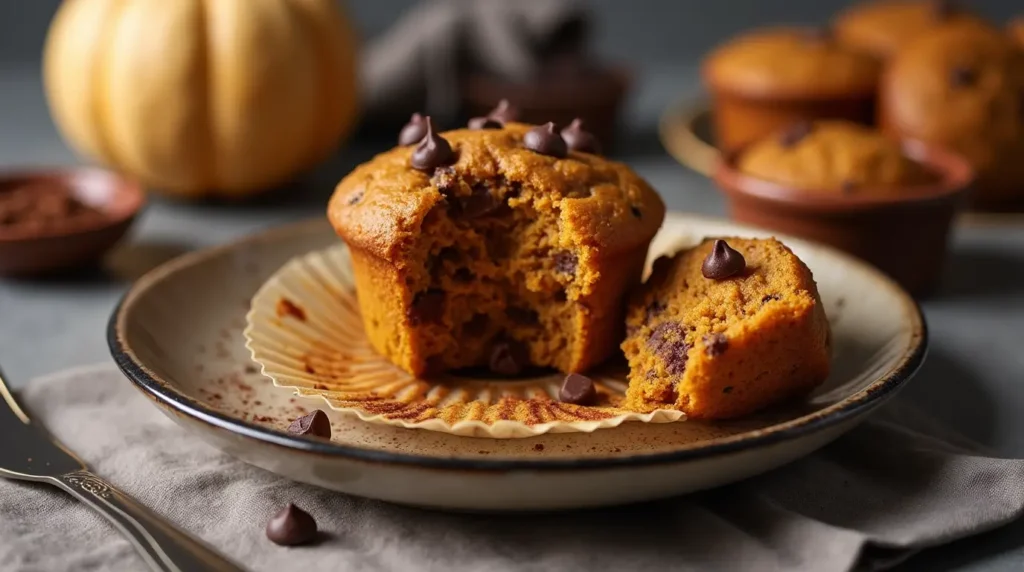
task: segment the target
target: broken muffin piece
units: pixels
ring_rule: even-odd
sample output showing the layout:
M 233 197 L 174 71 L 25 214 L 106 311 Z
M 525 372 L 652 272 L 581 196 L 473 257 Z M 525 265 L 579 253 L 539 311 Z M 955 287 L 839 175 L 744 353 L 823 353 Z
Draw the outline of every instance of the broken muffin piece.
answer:
M 728 238 L 705 241 L 696 247 L 656 261 L 650 278 L 631 300 L 627 317 L 627 337 L 622 346 L 630 367 L 626 406 L 639 412 L 665 408 L 682 410 L 689 418 L 720 419 L 745 415 L 790 397 L 805 394 L 824 381 L 829 372 L 830 344 L 829 327 L 810 269 L 779 240 Z
M 488 367 L 498 375 L 514 375 L 533 366 L 555 368 L 567 373 L 581 372 L 611 356 L 621 339 L 626 292 L 639 284 L 648 245 L 664 219 L 664 204 L 650 186 L 626 166 L 593 154 L 563 150 L 553 126 L 538 127 L 510 122 L 487 129 L 463 129 L 436 134 L 431 130 L 419 144 L 395 148 L 354 169 L 337 187 L 327 210 L 331 223 L 350 248 L 360 310 L 367 334 L 376 351 L 415 376 L 469 367 Z

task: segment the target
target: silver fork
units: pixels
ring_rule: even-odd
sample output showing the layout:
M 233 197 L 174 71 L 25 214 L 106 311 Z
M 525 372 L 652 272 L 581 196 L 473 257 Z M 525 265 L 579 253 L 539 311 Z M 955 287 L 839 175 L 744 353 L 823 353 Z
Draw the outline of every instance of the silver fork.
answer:
M 4 435 L 4 446 L 0 448 L 0 476 L 42 483 L 60 488 L 104 516 L 129 539 L 140 555 L 153 570 L 164 572 L 219 571 L 241 570 L 238 566 L 217 553 L 210 547 L 186 534 L 141 505 L 89 470 L 85 464 L 55 439 L 40 425 L 31 421 L 18 404 L 8 388 L 0 370 L 0 394 L 8 407 L 0 406 L 0 435 Z

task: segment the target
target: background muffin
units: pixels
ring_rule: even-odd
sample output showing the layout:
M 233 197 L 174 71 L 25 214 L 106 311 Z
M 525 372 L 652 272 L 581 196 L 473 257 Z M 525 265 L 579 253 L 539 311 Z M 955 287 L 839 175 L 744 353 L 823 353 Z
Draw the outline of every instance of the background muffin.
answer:
M 428 134 L 423 143 L 395 148 L 358 167 L 339 184 L 328 208 L 329 219 L 351 249 L 360 307 L 369 338 L 377 350 L 410 373 L 420 374 L 473 366 L 487 366 L 500 375 L 514 375 L 529 365 L 554 367 L 566 372 L 583 371 L 608 357 L 622 338 L 624 293 L 639 282 L 649 243 L 663 221 L 665 206 L 650 186 L 626 166 L 589 153 L 567 150 L 586 146 L 588 133 L 567 131 L 564 139 L 554 130 L 492 120 L 487 129 L 461 129 L 438 135 Z
M 952 3 L 935 0 L 877 0 L 855 5 L 840 13 L 834 21 L 834 30 L 837 38 L 842 44 L 885 61 L 910 41 L 945 23 L 965 20 L 980 21 L 978 16 Z
M 964 155 L 973 165 L 977 174 L 976 203 L 986 206 L 1024 198 L 1024 104 L 1024 53 L 999 29 L 982 23 L 965 21 L 945 25 L 910 43 L 895 56 L 882 82 L 880 100 L 880 122 L 884 130 L 891 134 L 945 147 Z
M 836 43 L 829 34 L 816 29 L 775 28 L 750 33 L 732 40 L 716 49 L 705 61 L 702 71 L 704 80 L 712 93 L 716 136 L 725 150 L 733 150 L 801 119 L 840 118 L 867 123 L 871 123 L 879 70 L 878 64 L 870 57 L 849 51 Z
M 1011 21 L 1008 26 L 1008 31 L 1015 42 L 1022 48 L 1024 48 L 1024 16 L 1019 16 Z
M 927 183 L 935 178 L 924 167 L 906 156 L 899 141 L 886 137 L 873 128 L 844 121 L 832 120 L 813 123 L 798 123 L 750 146 L 736 159 L 739 170 L 749 175 L 791 187 L 818 191 L 855 192 L 860 188 L 897 193 L 904 187 Z

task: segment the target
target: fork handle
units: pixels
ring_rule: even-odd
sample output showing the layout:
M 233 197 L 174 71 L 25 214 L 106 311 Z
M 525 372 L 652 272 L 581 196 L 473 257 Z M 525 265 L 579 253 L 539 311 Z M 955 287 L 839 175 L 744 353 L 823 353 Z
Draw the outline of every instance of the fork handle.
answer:
M 86 470 L 81 470 L 62 475 L 51 482 L 94 509 L 106 518 L 130 540 L 140 555 L 153 570 L 160 572 L 223 571 L 237 571 L 241 569 L 206 545 L 176 528 L 101 478 Z

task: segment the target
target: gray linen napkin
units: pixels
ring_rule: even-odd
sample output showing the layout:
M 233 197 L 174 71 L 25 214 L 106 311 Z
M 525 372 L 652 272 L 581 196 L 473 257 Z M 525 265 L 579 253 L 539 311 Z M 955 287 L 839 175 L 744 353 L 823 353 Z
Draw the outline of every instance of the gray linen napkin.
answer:
M 1024 504 L 1024 461 L 992 458 L 964 439 L 944 433 L 896 402 L 863 426 L 810 457 L 769 474 L 711 492 L 626 507 L 537 516 L 447 514 L 395 506 L 293 483 L 229 458 L 186 433 L 151 405 L 110 365 L 69 371 L 33 381 L 21 395 L 28 410 L 102 475 L 160 513 L 253 570 L 281 571 L 294 570 L 580 571 L 611 570 L 788 570 L 823 572 L 885 567 L 918 550 L 997 527 L 1021 515 Z M 141 565 L 125 541 L 98 516 L 56 490 L 0 479 L 0 570 L 139 570 Z M 263 530 L 267 519 L 285 502 L 293 502 L 314 514 L 328 538 L 318 546 L 284 549 L 266 541 Z
M 538 72 L 544 48 L 566 43 L 579 44 L 584 41 L 587 15 L 581 2 L 570 0 L 425 0 L 404 13 L 386 32 L 375 38 L 364 48 L 361 71 L 366 113 L 370 118 L 387 121 L 406 120 L 412 112 L 423 112 L 434 117 L 438 124 L 445 125 L 453 119 L 460 103 L 459 83 L 471 71 L 489 73 L 512 79 L 526 79 Z M 559 45 L 559 49 L 570 49 L 574 46 Z

